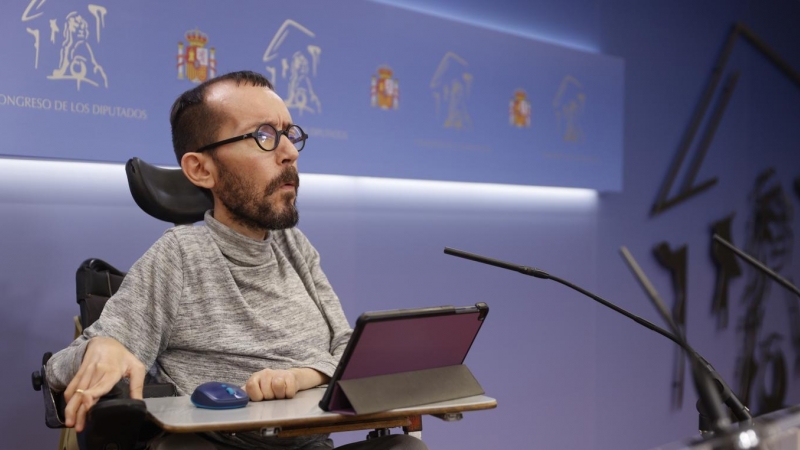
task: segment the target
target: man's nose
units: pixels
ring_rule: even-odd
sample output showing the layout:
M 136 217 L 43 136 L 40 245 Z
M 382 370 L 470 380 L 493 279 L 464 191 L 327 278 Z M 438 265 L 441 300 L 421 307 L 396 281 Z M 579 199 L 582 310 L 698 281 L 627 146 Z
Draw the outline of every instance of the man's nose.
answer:
M 297 160 L 299 156 L 299 152 L 294 145 L 286 135 L 282 135 L 278 146 L 275 151 L 280 165 L 287 164 L 293 164 Z

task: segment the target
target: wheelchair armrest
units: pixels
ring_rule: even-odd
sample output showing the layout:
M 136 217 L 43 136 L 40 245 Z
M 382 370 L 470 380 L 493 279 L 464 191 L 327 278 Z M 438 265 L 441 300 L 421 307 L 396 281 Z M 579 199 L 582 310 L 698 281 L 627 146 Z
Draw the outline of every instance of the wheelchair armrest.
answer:
M 43 355 L 41 370 L 32 373 L 32 382 L 34 390 L 43 392 L 45 411 L 45 424 L 50 428 L 65 428 L 65 411 L 66 403 L 63 393 L 52 393 L 46 378 L 46 363 L 53 354 L 49 352 Z M 119 410 L 127 405 L 134 410 L 146 409 L 143 401 L 130 399 L 129 385 L 124 380 L 120 380 L 109 393 L 102 397 L 89 413 L 89 417 L 105 414 L 101 411 L 114 411 L 114 414 L 118 414 Z M 175 386 L 169 383 L 149 383 L 144 385 L 143 392 L 143 397 L 148 398 L 177 396 L 177 390 Z M 100 407 L 98 406 L 114 399 L 113 403 Z
M 54 394 L 50 389 L 49 385 L 46 378 L 46 370 L 45 365 L 53 353 L 48 352 L 43 355 L 41 369 L 32 373 L 32 382 L 34 390 L 38 391 L 42 390 L 45 410 L 45 424 L 50 428 L 64 428 L 64 411 L 66 404 L 64 400 L 63 393 L 58 393 Z

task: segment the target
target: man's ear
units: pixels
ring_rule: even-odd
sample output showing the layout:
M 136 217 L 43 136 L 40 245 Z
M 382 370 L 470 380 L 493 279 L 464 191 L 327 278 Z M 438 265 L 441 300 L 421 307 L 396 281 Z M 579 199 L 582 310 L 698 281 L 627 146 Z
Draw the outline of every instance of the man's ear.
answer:
M 214 188 L 216 180 L 215 175 L 216 168 L 212 158 L 206 153 L 186 152 L 181 159 L 181 167 L 183 172 L 190 182 L 201 188 L 210 189 Z

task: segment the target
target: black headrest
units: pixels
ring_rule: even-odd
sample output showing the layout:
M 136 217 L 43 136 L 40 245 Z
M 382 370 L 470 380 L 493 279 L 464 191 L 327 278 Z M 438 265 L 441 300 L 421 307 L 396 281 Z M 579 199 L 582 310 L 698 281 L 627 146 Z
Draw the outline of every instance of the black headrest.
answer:
M 180 169 L 170 169 L 160 168 L 149 164 L 137 158 L 132 158 L 126 164 L 126 172 L 131 193 L 138 206 L 146 213 L 160 220 L 177 224 L 191 224 L 203 220 L 205 211 L 213 208 L 213 200 L 203 189 L 196 186 L 189 181 Z

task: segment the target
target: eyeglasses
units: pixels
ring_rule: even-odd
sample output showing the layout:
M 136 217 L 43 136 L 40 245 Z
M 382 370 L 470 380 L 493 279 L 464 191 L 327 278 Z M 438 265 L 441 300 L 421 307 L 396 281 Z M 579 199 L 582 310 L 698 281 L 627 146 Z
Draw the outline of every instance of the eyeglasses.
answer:
M 304 148 L 305 143 L 309 136 L 297 125 L 293 125 L 284 130 L 276 130 L 276 128 L 268 124 L 261 124 L 254 132 L 227 139 L 201 147 L 196 152 L 201 152 L 215 148 L 226 144 L 235 142 L 249 138 L 253 138 L 261 149 L 265 151 L 272 151 L 277 148 L 282 135 L 286 136 L 298 152 Z

